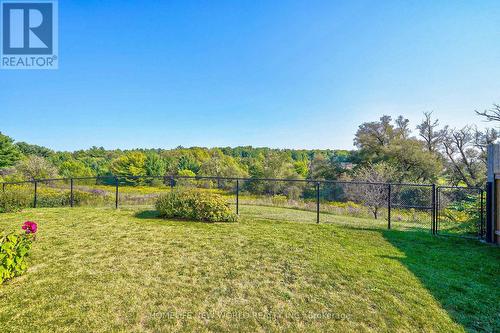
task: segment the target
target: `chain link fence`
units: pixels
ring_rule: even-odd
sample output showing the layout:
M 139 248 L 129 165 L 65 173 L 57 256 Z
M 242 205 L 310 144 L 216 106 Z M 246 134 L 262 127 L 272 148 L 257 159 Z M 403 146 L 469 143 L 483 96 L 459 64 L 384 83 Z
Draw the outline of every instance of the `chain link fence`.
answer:
M 227 201 L 239 215 L 264 220 L 286 220 L 303 222 L 336 223 L 354 227 L 426 231 L 434 234 L 481 238 L 484 236 L 484 190 L 475 188 L 439 186 L 424 184 L 399 184 L 293 179 L 276 179 L 172 176 L 151 177 L 126 176 L 120 177 L 109 176 L 93 178 L 52 179 L 13 183 L 2 183 L 2 192 L 10 192 L 23 193 L 28 207 L 66 207 L 85 206 L 122 207 L 142 207 L 152 210 L 157 199 L 162 193 L 181 188 L 194 188 L 215 193 L 225 197 Z
M 433 226 L 435 202 L 435 187 L 432 185 L 408 184 L 390 184 L 390 191 L 391 226 L 398 229 L 427 230 L 433 230 Z
M 437 218 L 437 234 L 441 235 L 456 236 L 471 238 L 478 238 L 483 239 L 485 236 L 485 219 L 484 190 L 479 188 L 461 188 L 455 187 L 441 186 L 437 188 Z

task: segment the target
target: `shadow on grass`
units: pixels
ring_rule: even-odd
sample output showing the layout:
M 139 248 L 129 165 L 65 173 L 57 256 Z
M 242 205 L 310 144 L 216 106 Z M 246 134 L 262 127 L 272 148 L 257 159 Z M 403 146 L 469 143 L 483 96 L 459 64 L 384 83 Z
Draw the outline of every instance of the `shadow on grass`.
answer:
M 381 232 L 387 241 L 404 253 L 405 257 L 392 259 L 398 260 L 416 276 L 448 313 L 453 320 L 471 332 L 500 332 L 500 248 L 469 240 L 441 237 L 436 237 L 420 232 L 386 230 Z
M 145 211 L 141 211 L 134 214 L 134 217 L 141 219 L 161 219 L 161 218 L 158 211 L 154 210 L 143 210 Z
M 154 210 L 145 210 L 143 211 L 135 212 L 134 217 L 141 219 L 153 219 L 166 221 L 177 222 L 182 222 L 192 224 L 196 223 L 197 224 L 207 224 L 211 225 L 220 224 L 225 224 L 236 223 L 234 222 L 221 222 L 223 221 L 218 222 L 202 221 L 193 220 L 177 218 L 165 218 L 161 217 L 158 211 Z

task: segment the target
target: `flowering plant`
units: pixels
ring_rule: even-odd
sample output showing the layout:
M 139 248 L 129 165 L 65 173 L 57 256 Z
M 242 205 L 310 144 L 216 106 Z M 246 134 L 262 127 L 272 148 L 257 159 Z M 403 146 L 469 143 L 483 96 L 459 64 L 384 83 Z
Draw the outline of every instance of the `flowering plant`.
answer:
M 26 231 L 27 234 L 32 234 L 36 233 L 37 229 L 37 225 L 36 222 L 28 221 L 27 221 L 22 225 L 22 229 Z
M 29 254 L 32 244 L 35 239 L 35 234 L 37 231 L 37 223 L 30 221 L 25 221 L 21 227 L 24 232 L 17 232 L 5 234 L 0 231 L 0 284 L 7 280 L 21 275 L 26 272 L 28 265 L 26 258 Z

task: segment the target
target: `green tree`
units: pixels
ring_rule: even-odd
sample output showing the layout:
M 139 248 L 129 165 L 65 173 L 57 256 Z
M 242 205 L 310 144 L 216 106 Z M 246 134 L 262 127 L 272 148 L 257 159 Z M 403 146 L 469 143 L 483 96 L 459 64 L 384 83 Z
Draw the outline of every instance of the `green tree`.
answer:
M 308 176 L 309 172 L 309 162 L 307 158 L 303 158 L 294 162 L 294 168 L 297 174 L 299 174 L 302 178 L 306 178 Z
M 108 158 L 98 157 L 91 157 L 87 156 L 80 159 L 81 162 L 83 163 L 92 170 L 93 174 L 100 177 L 105 176 L 109 176 L 112 174 L 110 170 L 111 162 Z
M 190 170 L 195 174 L 199 171 L 200 167 L 200 163 L 192 156 L 188 155 L 182 155 L 179 160 L 178 165 L 177 163 L 177 168 L 179 171 L 184 170 Z
M 146 176 L 146 171 L 145 166 L 146 156 L 144 153 L 136 151 L 132 151 L 124 154 L 120 156 L 112 161 L 110 169 L 113 174 L 117 176 L 121 176 L 127 183 L 134 184 L 139 184 L 144 181 L 141 179 L 137 179 L 128 176 Z
M 73 159 L 73 157 L 72 153 L 68 152 L 56 152 L 56 153 L 49 155 L 51 156 L 47 158 L 51 163 L 57 167 L 61 167 L 59 166 L 64 162 L 69 161 Z
M 22 157 L 17 147 L 13 143 L 13 139 L 5 135 L 0 132 L 0 168 L 9 167 L 15 165 L 17 161 Z
M 315 154 L 315 156 L 311 163 L 309 175 L 309 178 L 314 179 L 322 179 L 333 180 L 337 179 L 341 172 L 340 164 L 336 161 L 334 156 L 328 159 L 322 154 Z
M 151 176 L 161 176 L 165 175 L 166 171 L 166 164 L 164 160 L 156 153 L 147 153 L 145 163 L 146 175 Z
M 383 159 L 384 155 L 384 148 L 388 146 L 393 140 L 397 134 L 392 123 L 391 117 L 385 115 L 380 118 L 379 121 L 363 123 L 359 127 L 355 135 L 354 145 L 359 148 L 364 160 L 367 162 L 375 161 Z
M 16 145 L 16 146 L 22 154 L 26 156 L 33 155 L 34 155 L 46 158 L 50 157 L 55 152 L 50 149 L 42 146 L 31 144 L 29 144 L 25 142 L 18 142 L 14 144 Z
M 184 170 L 179 170 L 178 175 L 178 176 L 185 177 L 194 177 L 197 175 L 194 172 L 188 169 L 182 169 Z
M 301 179 L 300 175 L 296 172 L 290 155 L 279 151 L 269 151 L 261 154 L 256 158 L 252 159 L 249 168 L 251 178 L 263 178 L 272 179 L 276 178 L 283 179 Z M 296 183 L 283 181 L 279 182 L 273 181 L 250 181 L 246 186 L 248 190 L 255 192 L 274 194 L 284 193 L 287 187 L 296 187 Z
M 420 136 L 425 135 L 430 141 L 429 143 L 413 138 L 409 129 L 409 122 L 401 116 L 397 118 L 394 125 L 390 116 L 382 116 L 379 121 L 366 123 L 362 124 L 357 131 L 354 143 L 360 149 L 359 154 L 361 166 L 384 162 L 390 163 L 398 172 L 397 181 L 415 181 L 419 182 L 436 181 L 442 170 L 442 160 L 441 156 L 438 152 L 431 149 L 436 143 L 434 122 L 429 118 L 426 120 L 427 124 L 420 124 L 417 128 Z
M 65 178 L 86 177 L 92 177 L 96 175 L 91 168 L 86 165 L 82 162 L 78 160 L 71 159 L 64 162 L 59 166 L 59 174 Z
M 205 176 L 228 177 L 246 177 L 247 173 L 236 161 L 233 157 L 225 155 L 219 150 L 217 149 L 212 152 L 211 157 L 202 164 L 200 168 L 199 174 Z
M 397 171 L 398 176 L 396 180 L 400 182 L 404 181 L 419 182 L 435 182 L 443 170 L 443 165 L 441 156 L 436 152 L 428 150 L 424 142 L 414 139 L 399 139 L 394 141 L 387 147 L 386 152 L 387 160 Z

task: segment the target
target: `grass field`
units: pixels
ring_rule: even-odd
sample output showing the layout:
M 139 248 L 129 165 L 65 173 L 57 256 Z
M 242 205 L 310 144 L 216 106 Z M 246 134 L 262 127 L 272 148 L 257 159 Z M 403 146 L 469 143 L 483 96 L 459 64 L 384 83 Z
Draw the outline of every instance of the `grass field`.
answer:
M 22 222 L 29 219 L 39 222 L 39 234 L 33 249 L 28 273 L 0 287 L 0 332 L 46 331 L 89 332 L 119 331 L 184 332 L 232 331 L 253 332 L 265 331 L 328 332 L 397 331 L 401 332 L 500 331 L 500 249 L 472 241 L 432 237 L 429 233 L 372 228 L 381 222 L 322 214 L 321 220 L 330 223 L 314 224 L 315 216 L 313 212 L 267 207 L 242 206 L 240 222 L 211 224 L 157 219 L 154 211 L 132 208 L 47 208 L 0 215 L 0 229 L 17 230 Z
M 440 206 L 439 215 L 439 228 L 441 233 L 458 236 L 473 238 L 478 238 L 480 229 L 479 214 L 479 203 L 477 207 L 468 203 L 467 213 L 461 210 L 461 206 L 450 209 L 448 204 Z M 334 215 L 348 218 L 343 220 L 333 219 L 341 223 L 350 222 L 354 217 L 356 221 L 370 221 L 369 224 L 376 224 L 386 229 L 388 212 L 385 202 L 378 212 L 378 220 L 374 220 L 372 209 L 361 202 L 333 201 L 321 196 L 320 201 L 320 210 L 325 216 Z M 95 184 L 95 180 L 76 180 L 73 185 L 76 192 L 76 206 L 88 206 L 115 207 L 116 186 Z M 240 205 L 249 205 L 285 208 L 315 212 L 317 208 L 315 198 L 302 198 L 288 199 L 285 195 L 254 194 L 240 190 L 239 201 Z M 118 203 L 120 207 L 153 206 L 159 195 L 171 191 L 171 187 L 160 184 L 156 186 L 143 185 L 137 186 L 123 184 L 119 186 L 118 197 Z M 431 230 L 431 209 L 423 209 L 405 208 L 400 206 L 391 208 L 391 218 L 393 228 L 404 230 L 412 229 Z M 69 181 L 56 180 L 45 183 L 41 182 L 38 186 L 37 201 L 37 207 L 57 207 L 70 206 L 70 185 Z M 202 187 L 206 182 L 197 183 L 178 183 L 176 188 L 191 188 L 196 187 L 203 191 L 220 194 L 225 197 L 228 203 L 234 206 L 236 201 L 235 189 L 219 189 Z M 24 190 L 33 193 L 33 184 L 14 187 L 11 184 L 10 189 Z M 397 198 L 393 198 L 393 204 L 397 205 Z M 459 203 L 463 205 L 465 201 L 456 201 Z M 28 204 L 32 205 L 33 197 Z

